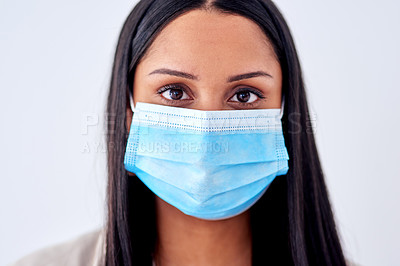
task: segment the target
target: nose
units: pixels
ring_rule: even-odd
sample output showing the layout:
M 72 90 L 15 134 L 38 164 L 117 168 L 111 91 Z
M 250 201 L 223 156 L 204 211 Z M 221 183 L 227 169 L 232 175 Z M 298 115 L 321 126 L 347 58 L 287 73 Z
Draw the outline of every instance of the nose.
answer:
M 223 94 L 222 96 L 221 90 L 213 89 L 214 90 L 208 89 L 202 89 L 204 90 L 199 90 L 200 94 L 197 98 L 195 103 L 194 104 L 191 108 L 199 110 L 208 111 L 228 110 L 233 108 L 229 107 L 226 103 L 226 100 Z
M 210 103 L 199 103 L 201 104 L 196 104 L 193 109 L 207 111 L 211 111 L 224 110 L 229 109 L 231 108 L 226 108 L 223 104 L 219 103 L 214 103 L 216 104 Z

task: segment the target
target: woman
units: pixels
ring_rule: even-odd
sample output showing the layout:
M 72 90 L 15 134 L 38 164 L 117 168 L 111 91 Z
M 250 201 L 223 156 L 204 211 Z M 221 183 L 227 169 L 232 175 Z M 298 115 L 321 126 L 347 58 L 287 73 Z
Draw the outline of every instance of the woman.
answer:
M 217 0 L 213 1 L 199 0 L 145 0 L 139 2 L 125 21 L 116 50 L 106 113 L 113 119 L 108 124 L 108 211 L 107 224 L 104 230 L 87 235 L 57 249 L 61 254 L 71 246 L 75 247 L 69 264 L 144 265 L 346 265 L 337 233 L 313 134 L 309 127 L 309 115 L 299 59 L 288 27 L 276 6 L 269 0 Z M 213 157 L 215 152 L 189 153 L 181 147 L 173 153 L 170 148 L 158 153 L 157 161 L 144 151 L 139 162 L 139 148 L 158 136 L 157 131 L 147 131 L 146 137 L 138 137 L 138 131 L 142 130 L 139 117 L 147 112 L 165 114 L 167 119 L 182 115 L 193 123 L 195 115 L 211 117 L 253 113 L 258 114 L 276 114 L 277 128 L 281 128 L 282 142 L 279 134 L 264 131 L 260 134 L 222 134 L 222 142 L 234 137 L 247 143 L 236 153 Z M 255 174 L 262 174 L 261 169 L 272 169 L 271 165 L 254 168 L 251 159 L 262 157 L 271 151 L 283 155 L 276 159 L 281 167 L 268 174 L 268 181 L 258 185 L 256 190 L 244 183 Z M 191 136 L 189 131 L 179 131 L 168 140 L 175 141 L 196 135 L 194 143 L 201 136 L 210 136 L 203 132 Z M 222 163 L 218 160 L 226 160 L 231 162 L 220 177 L 230 181 L 220 183 L 210 177 L 220 170 Z M 226 189 L 220 193 L 215 189 L 230 185 L 236 181 L 240 190 Z M 205 160 L 210 164 L 201 171 L 208 174 L 193 180 Z M 263 145 L 263 136 L 272 139 L 273 147 Z M 241 178 L 232 179 L 238 170 L 243 174 Z M 193 164 L 187 155 L 202 161 Z M 215 144 L 215 138 L 209 138 L 208 143 Z M 46 254 L 56 254 L 50 248 Z M 216 199 L 215 204 L 206 204 Z M 173 124 L 167 121 L 167 128 Z

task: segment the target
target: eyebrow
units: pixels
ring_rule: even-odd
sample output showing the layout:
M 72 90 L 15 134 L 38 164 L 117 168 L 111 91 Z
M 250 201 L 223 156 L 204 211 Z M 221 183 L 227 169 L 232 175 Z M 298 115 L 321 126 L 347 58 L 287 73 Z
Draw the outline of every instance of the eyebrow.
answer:
M 185 72 L 164 68 L 160 68 L 162 69 L 157 69 L 148 74 L 148 75 L 159 74 L 163 74 L 175 76 L 193 80 L 198 80 L 200 79 L 196 76 Z M 257 72 L 252 72 L 228 77 L 227 82 L 232 82 L 241 80 L 246 79 L 263 76 L 272 78 L 272 75 L 269 74 L 263 71 L 255 71 Z
M 194 75 L 187 73 L 175 70 L 168 69 L 164 68 L 159 69 L 155 70 L 148 74 L 148 75 L 157 74 L 164 74 L 181 77 L 188 79 L 194 80 L 198 80 L 198 77 Z
M 232 82 L 241 80 L 246 79 L 248 79 L 256 77 L 264 76 L 272 78 L 272 75 L 269 74 L 265 72 L 261 71 L 255 71 L 257 72 L 252 72 L 238 75 L 232 76 L 228 78 L 227 82 Z

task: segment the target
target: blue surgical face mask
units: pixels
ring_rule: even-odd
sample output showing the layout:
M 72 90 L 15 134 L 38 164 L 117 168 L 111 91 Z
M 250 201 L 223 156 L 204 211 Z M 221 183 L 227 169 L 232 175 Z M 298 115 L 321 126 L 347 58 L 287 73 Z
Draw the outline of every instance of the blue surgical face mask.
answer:
M 214 220 L 229 218 L 237 215 L 248 209 L 262 196 L 276 176 L 287 174 L 288 168 L 288 154 L 285 146 L 281 122 L 283 104 L 281 109 L 262 109 L 240 110 L 206 111 L 174 107 L 138 102 L 133 116 L 124 161 L 126 170 L 135 173 L 146 186 L 160 198 L 188 215 L 203 219 Z

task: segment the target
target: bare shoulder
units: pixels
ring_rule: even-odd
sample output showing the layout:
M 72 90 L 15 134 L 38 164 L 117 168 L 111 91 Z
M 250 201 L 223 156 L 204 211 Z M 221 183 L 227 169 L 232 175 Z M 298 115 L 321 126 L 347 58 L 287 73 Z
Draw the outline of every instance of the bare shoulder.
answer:
M 60 266 L 65 265 L 78 266 L 83 265 L 98 266 L 103 265 L 104 241 L 104 230 L 101 228 L 94 230 L 78 236 L 68 241 L 43 248 L 25 256 L 9 266 L 32 266 L 36 265 L 47 266 Z

